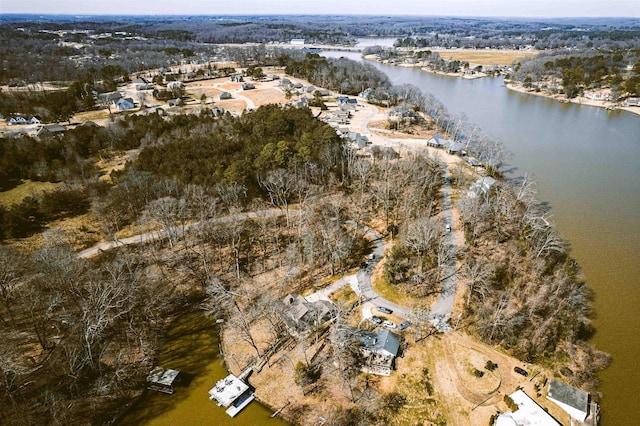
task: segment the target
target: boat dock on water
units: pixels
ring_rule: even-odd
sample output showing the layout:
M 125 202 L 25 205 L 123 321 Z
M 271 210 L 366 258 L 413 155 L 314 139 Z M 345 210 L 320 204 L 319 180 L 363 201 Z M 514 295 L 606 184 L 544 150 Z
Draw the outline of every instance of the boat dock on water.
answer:
M 234 417 L 252 401 L 255 399 L 254 390 L 251 386 L 244 382 L 243 379 L 230 373 L 227 377 L 218 381 L 215 386 L 208 391 L 211 400 L 216 400 L 219 406 L 228 407 L 226 412 L 229 416 Z

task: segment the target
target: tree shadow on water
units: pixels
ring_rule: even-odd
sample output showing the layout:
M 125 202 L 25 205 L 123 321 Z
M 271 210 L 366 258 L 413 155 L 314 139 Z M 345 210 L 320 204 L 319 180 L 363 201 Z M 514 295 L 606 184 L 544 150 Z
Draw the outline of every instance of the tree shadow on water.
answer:
M 131 407 L 123 418 L 118 424 L 125 425 L 132 425 L 147 424 L 151 421 L 174 409 L 179 404 L 192 396 L 193 389 L 189 389 L 207 374 L 212 364 L 220 361 L 218 357 L 219 349 L 219 340 L 218 329 L 213 318 L 207 318 L 201 311 L 180 316 L 174 323 L 165 335 L 164 343 L 160 353 L 158 365 L 180 371 L 179 380 L 174 386 L 174 393 L 170 395 L 158 392 L 147 390 L 137 402 Z M 209 402 L 205 394 L 205 403 Z

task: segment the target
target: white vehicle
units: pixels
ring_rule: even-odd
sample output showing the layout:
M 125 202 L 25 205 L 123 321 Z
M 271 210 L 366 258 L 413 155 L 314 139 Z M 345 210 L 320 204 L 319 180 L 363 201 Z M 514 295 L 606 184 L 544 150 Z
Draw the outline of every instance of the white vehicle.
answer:
M 386 320 L 383 322 L 383 326 L 387 328 L 394 329 L 396 328 L 396 324 L 390 321 Z
M 447 233 L 451 232 L 451 226 L 450 224 L 446 224 L 445 226 L 445 230 Z

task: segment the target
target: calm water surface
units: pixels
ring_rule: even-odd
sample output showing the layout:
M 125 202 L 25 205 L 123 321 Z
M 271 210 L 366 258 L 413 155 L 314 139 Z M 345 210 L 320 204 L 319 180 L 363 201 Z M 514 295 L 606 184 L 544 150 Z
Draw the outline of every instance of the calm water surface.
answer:
M 119 424 L 123 426 L 135 425 L 174 426 L 182 425 L 189 426 L 209 425 L 224 426 L 243 426 L 247 425 L 266 426 L 280 426 L 287 425 L 282 420 L 270 418 L 272 411 L 255 400 L 234 418 L 229 417 L 225 412 L 225 408 L 218 407 L 216 402 L 209 400 L 208 390 L 220 379 L 228 374 L 219 356 L 219 345 L 218 329 L 213 320 L 200 313 L 194 313 L 182 317 L 174 324 L 168 333 L 167 340 L 160 353 L 159 366 L 176 369 L 189 375 L 172 395 L 149 391 L 138 401 Z
M 490 134 L 500 139 L 514 155 L 509 165 L 515 175 L 532 174 L 539 183 L 540 199 L 549 202 L 553 218 L 564 238 L 570 242 L 572 254 L 579 262 L 589 285 L 596 292 L 594 325 L 597 331 L 592 341 L 598 348 L 610 353 L 614 360 L 612 366 L 600 375 L 604 394 L 602 425 L 639 424 L 640 408 L 638 393 L 640 386 L 640 368 L 636 362 L 640 350 L 640 241 L 640 116 L 622 111 L 608 112 L 601 108 L 560 103 L 545 98 L 511 91 L 501 85 L 502 79 L 487 78 L 472 80 L 436 75 L 419 70 L 372 63 L 387 74 L 394 84 L 413 84 L 437 97 L 452 113 L 463 114 Z M 359 60 L 359 55 L 327 51 L 327 56 L 344 56 Z

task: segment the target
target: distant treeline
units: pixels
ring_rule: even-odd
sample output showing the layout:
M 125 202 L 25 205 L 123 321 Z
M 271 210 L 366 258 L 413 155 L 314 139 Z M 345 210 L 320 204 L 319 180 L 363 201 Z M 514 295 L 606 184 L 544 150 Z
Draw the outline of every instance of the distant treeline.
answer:
M 575 97 L 582 92 L 605 87 L 611 88 L 614 98 L 628 94 L 632 96 L 640 96 L 640 50 L 606 52 L 588 49 L 580 51 L 562 51 L 542 54 L 535 57 L 523 59 L 512 76 L 513 79 L 522 82 L 527 86 L 549 91 L 563 93 L 569 98 Z
M 315 85 L 349 95 L 356 95 L 368 88 L 390 88 L 390 82 L 387 76 L 370 64 L 357 62 L 342 58 L 338 59 L 328 59 L 315 54 L 308 53 L 304 59 L 298 61 L 290 56 L 283 56 L 279 58 L 279 64 L 286 66 L 285 71 L 289 75 L 307 80 Z

